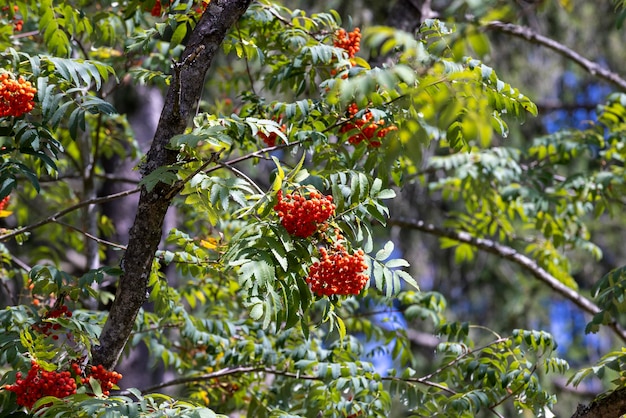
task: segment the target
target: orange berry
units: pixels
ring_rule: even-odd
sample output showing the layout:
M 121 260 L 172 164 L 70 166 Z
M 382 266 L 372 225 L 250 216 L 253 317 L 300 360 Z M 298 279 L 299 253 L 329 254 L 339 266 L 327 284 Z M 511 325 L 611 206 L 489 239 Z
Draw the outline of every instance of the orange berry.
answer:
M 319 249 L 320 257 L 319 261 L 310 266 L 308 275 L 306 281 L 313 293 L 322 296 L 359 294 L 370 278 L 364 273 L 368 267 L 364 260 L 364 253 L 361 249 L 351 255 L 346 251 L 344 246 L 339 243 L 335 243 L 330 252 L 324 247 Z M 342 239 L 341 235 L 337 235 Z
M 320 193 L 316 191 L 312 191 L 306 197 L 299 194 L 287 194 L 283 199 L 283 194 L 280 190 L 277 195 L 278 201 L 274 208 L 281 220 L 281 223 L 288 233 L 302 238 L 306 238 L 314 234 L 322 224 L 326 222 L 330 217 L 334 215 L 335 206 L 332 202 L 332 196 L 324 196 Z

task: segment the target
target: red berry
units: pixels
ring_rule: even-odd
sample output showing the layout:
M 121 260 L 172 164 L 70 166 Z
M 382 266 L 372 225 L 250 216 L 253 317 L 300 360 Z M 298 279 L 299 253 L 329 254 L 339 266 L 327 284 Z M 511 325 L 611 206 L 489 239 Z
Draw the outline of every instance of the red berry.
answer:
M 151 15 L 156 17 L 160 17 L 162 13 L 162 8 L 164 7 L 168 7 L 171 3 L 171 1 L 165 0 L 156 0 L 156 1 L 153 7 L 150 11 Z
M 71 317 L 72 313 L 67 306 L 63 305 L 58 306 L 49 310 L 44 314 L 43 319 L 56 318 L 63 317 L 61 316 Z M 34 325 L 33 329 L 47 336 L 51 335 L 53 331 L 59 331 L 62 327 L 58 324 L 52 324 L 51 322 L 43 321 L 42 322 Z M 51 337 L 56 340 L 59 338 L 56 334 Z
M 270 147 L 274 147 L 276 144 L 278 137 L 279 139 L 278 133 L 274 132 L 270 132 L 269 134 L 265 134 L 265 133 L 259 131 L 257 134 L 263 141 L 266 145 Z M 281 132 L 285 133 L 287 128 L 285 124 L 282 124 L 280 130 Z
M 364 260 L 364 251 L 358 250 L 351 255 L 339 241 L 329 250 L 323 247 L 319 249 L 320 255 L 320 260 L 309 267 L 309 274 L 305 281 L 310 287 L 312 292 L 321 296 L 359 294 L 370 278 L 364 273 L 367 269 L 367 265 Z
M 353 58 L 360 49 L 360 41 L 361 37 L 360 30 L 357 26 L 352 32 L 347 32 L 342 28 L 336 31 L 335 34 L 334 46 L 340 48 L 344 49 L 348 54 L 349 58 Z
M 10 200 L 10 196 L 11 195 L 7 196 L 0 201 L 0 211 L 5 210 L 9 204 Z
M 319 192 L 315 191 L 310 192 L 306 197 L 299 194 L 288 194 L 283 197 L 283 193 L 281 189 L 277 194 L 278 202 L 273 208 L 281 219 L 281 223 L 290 234 L 302 238 L 306 238 L 312 235 L 317 231 L 319 226 L 326 222 L 330 217 L 334 215 L 335 206 L 332 202 L 332 196 L 323 196 Z
M 373 113 L 369 110 L 365 111 L 362 116 L 357 118 L 356 116 L 359 111 L 358 107 L 354 102 L 347 107 L 347 113 L 350 120 L 342 124 L 339 130 L 340 133 L 348 133 L 352 134 L 348 138 L 348 143 L 356 145 L 366 140 L 369 147 L 379 147 L 382 142 L 378 139 L 383 139 L 390 131 L 397 130 L 397 126 L 393 125 L 385 127 L 386 123 L 384 120 L 372 121 L 373 117 Z
M 0 74 L 0 117 L 14 116 L 17 117 L 29 112 L 34 108 L 34 97 L 37 90 L 32 86 L 30 82 L 21 77 L 16 80 L 8 75 L 10 74 L 6 72 Z
M 109 395 L 110 391 L 117 383 L 122 377 L 121 374 L 114 371 L 109 371 L 105 369 L 102 365 L 91 366 L 90 373 L 85 377 L 81 378 L 81 382 L 84 384 L 88 384 L 90 378 L 92 378 L 99 381 L 102 391 L 105 396 Z
M 76 393 L 76 383 L 68 371 L 59 372 L 41 370 L 40 366 L 34 361 L 31 364 L 31 368 L 25 378 L 22 379 L 22 373 L 16 373 L 16 383 L 12 385 L 5 385 L 5 389 L 16 393 L 17 397 L 17 403 L 30 409 L 40 398 L 47 396 L 53 396 L 58 398 L 62 398 Z

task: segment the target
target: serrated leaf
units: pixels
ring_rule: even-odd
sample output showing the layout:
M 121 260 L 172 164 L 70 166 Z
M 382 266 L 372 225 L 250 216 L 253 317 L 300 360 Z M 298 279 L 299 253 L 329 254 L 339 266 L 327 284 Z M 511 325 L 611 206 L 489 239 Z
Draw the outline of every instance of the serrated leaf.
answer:
M 408 284 L 412 286 L 419 291 L 419 287 L 416 281 L 408 272 L 401 270 L 397 270 L 393 272 L 395 273 L 394 274 Z
M 394 245 L 392 241 L 388 241 L 383 248 L 376 253 L 375 258 L 376 260 L 381 261 L 385 260 L 390 256 L 394 249 Z
M 181 44 L 187 34 L 188 28 L 186 23 L 180 23 L 175 29 L 170 41 L 170 47 L 173 47 L 177 45 Z
M 262 318 L 264 311 L 262 302 L 257 304 L 253 305 L 253 306 L 250 311 L 250 317 L 254 320 L 258 320 Z
M 394 190 L 390 189 L 383 189 L 378 194 L 374 196 L 372 196 L 382 200 L 387 199 L 392 199 L 396 197 L 396 194 Z

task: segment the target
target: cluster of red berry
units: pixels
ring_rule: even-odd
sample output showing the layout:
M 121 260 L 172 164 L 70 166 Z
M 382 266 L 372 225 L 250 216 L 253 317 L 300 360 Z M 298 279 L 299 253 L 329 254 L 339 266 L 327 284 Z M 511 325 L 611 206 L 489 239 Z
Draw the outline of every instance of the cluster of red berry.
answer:
M 210 1 L 211 0 L 203 0 L 196 9 L 195 8 L 196 13 L 200 14 L 204 13 Z
M 102 365 L 91 366 L 89 373 L 85 377 L 81 377 L 81 383 L 88 386 L 90 378 L 97 380 L 100 384 L 103 395 L 107 396 L 110 394 L 110 390 L 117 384 L 122 377 L 121 373 L 106 370 Z M 77 363 L 73 362 L 71 365 L 72 369 L 78 376 L 82 376 L 82 371 L 80 367 Z
M 354 58 L 356 54 L 360 49 L 360 42 L 361 36 L 359 28 L 355 28 L 351 33 L 342 28 L 335 32 L 334 46 L 345 50 L 350 58 L 350 67 L 356 65 Z M 339 69 L 335 68 L 331 69 L 330 74 L 333 76 L 337 75 L 338 71 L 342 71 L 342 79 L 348 78 L 348 72 L 345 67 Z
M 156 1 L 153 7 L 150 12 L 152 16 L 159 17 L 161 16 L 162 12 L 162 7 L 161 0 L 156 0 Z M 169 1 L 168 4 L 169 6 Z
M 266 145 L 270 147 L 274 147 L 276 144 L 278 138 L 278 134 L 275 132 L 271 132 L 268 134 L 258 131 L 258 135 L 263 141 Z M 280 129 L 284 134 L 286 131 L 286 125 L 282 124 Z
M 351 133 L 348 139 L 348 143 L 356 145 L 366 140 L 369 146 L 374 147 L 380 147 L 381 143 L 381 139 L 385 137 L 390 131 L 397 130 L 395 125 L 386 126 L 386 121 L 381 119 L 377 121 L 373 121 L 373 114 L 370 110 L 366 110 L 360 118 L 355 117 L 359 111 L 358 107 L 354 102 L 348 106 L 347 111 L 350 120 L 340 126 L 339 133 Z
M 24 406 L 31 409 L 36 402 L 43 397 L 48 396 L 62 398 L 76 393 L 77 385 L 77 378 L 80 378 L 80 383 L 87 386 L 90 378 L 98 380 L 105 396 L 109 395 L 110 391 L 123 376 L 115 371 L 109 371 L 100 365 L 91 367 L 90 371 L 84 378 L 82 368 L 75 362 L 71 362 L 71 370 L 76 376 L 75 378 L 70 371 L 49 371 L 43 370 L 37 362 L 31 361 L 31 368 L 24 379 L 20 371 L 16 375 L 16 383 L 11 385 L 5 385 L 4 389 L 16 393 L 17 397 L 17 402 L 20 406 Z
M 37 90 L 32 86 L 30 82 L 25 80 L 21 76 L 16 80 L 10 77 L 9 73 L 5 72 L 0 74 L 0 117 L 13 116 L 18 117 L 32 110 L 34 106 L 33 100 Z
M 17 18 L 16 14 L 19 10 L 19 6 L 15 5 L 13 7 L 13 15 L 11 19 L 13 24 L 14 31 L 17 32 L 21 31 L 23 27 L 23 23 L 24 23 L 22 19 Z M 9 11 L 9 6 L 7 5 L 3 6 L 1 10 L 5 12 Z
M 61 327 L 60 324 L 56 323 L 42 322 L 42 323 L 33 325 L 33 329 L 49 337 L 53 333 L 52 338 L 56 340 L 60 337 L 52 332 L 59 331 Z M 66 305 L 62 305 L 49 310 L 44 316 L 43 319 L 54 318 L 58 318 L 64 316 L 69 318 L 73 315 Z
M 360 249 L 350 255 L 345 247 L 339 241 L 329 250 L 323 247 L 319 249 L 321 259 L 309 267 L 309 274 L 306 281 L 314 293 L 321 296 L 340 295 L 358 295 L 368 282 L 368 276 L 364 273 L 367 269 L 367 265 L 364 260 L 364 252 Z M 339 239 L 344 239 L 339 234 Z
M 361 35 L 360 30 L 357 26 L 353 31 L 349 32 L 342 28 L 335 32 L 334 46 L 340 48 L 344 49 L 348 54 L 349 58 L 354 58 L 356 54 L 360 49 L 360 45 Z
M 167 7 L 171 4 L 171 0 L 157 0 L 154 5 L 150 12 L 152 16 L 158 17 L 161 16 L 163 7 Z M 196 13 L 201 14 L 205 11 L 210 1 L 204 0 L 198 4 L 195 10 Z
M 7 196 L 1 200 L 0 201 L 0 211 L 4 211 L 8 206 L 10 201 L 10 196 L 11 195 Z
M 76 393 L 76 382 L 68 370 L 60 372 L 54 371 L 46 371 L 41 369 L 40 365 L 33 361 L 30 369 L 25 378 L 22 379 L 22 375 L 19 371 L 16 376 L 16 383 L 12 385 L 7 385 L 3 388 L 17 394 L 17 403 L 30 409 L 41 398 L 47 396 L 53 396 L 58 398 L 62 398 Z
M 281 223 L 290 234 L 302 238 L 306 238 L 315 233 L 320 225 L 327 221 L 330 217 L 334 215 L 335 207 L 331 196 L 325 196 L 316 191 L 312 191 L 305 195 L 298 192 L 287 194 L 283 197 L 283 193 L 280 189 L 277 194 L 278 201 L 274 208 L 281 220 Z

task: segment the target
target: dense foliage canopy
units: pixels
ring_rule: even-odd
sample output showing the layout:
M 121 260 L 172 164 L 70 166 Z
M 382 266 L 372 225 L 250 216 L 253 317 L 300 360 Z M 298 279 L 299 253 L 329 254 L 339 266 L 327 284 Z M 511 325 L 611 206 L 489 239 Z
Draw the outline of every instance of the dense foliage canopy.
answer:
M 618 416 L 626 413 L 625 319 L 626 270 L 605 254 L 623 225 L 626 147 L 626 82 L 617 74 L 518 21 L 531 14 L 573 14 L 579 2 L 456 1 L 394 2 L 391 9 L 412 3 L 418 24 L 412 33 L 400 21 L 357 26 L 336 11 L 307 12 L 267 0 L 194 0 L 64 1 L 35 0 L 9 2 L 2 10 L 0 34 L 0 212 L 1 221 L 0 416 L 151 417 L 246 416 L 250 417 L 539 416 Z M 502 77 L 498 57 L 516 56 L 501 65 L 508 73 L 519 59 L 531 60 L 544 47 L 596 77 L 583 89 L 579 73 L 564 74 L 562 96 L 577 89 L 603 92 L 591 106 L 574 103 L 591 120 L 572 127 L 543 116 L 525 88 Z M 504 41 L 493 33 L 534 44 L 514 51 L 500 49 Z M 613 2 L 612 24 L 618 29 L 626 14 L 623 2 Z M 576 411 L 577 397 L 590 390 L 600 398 Z M 531 94 L 541 81 L 528 81 Z M 626 255 L 609 251 L 618 260 Z

